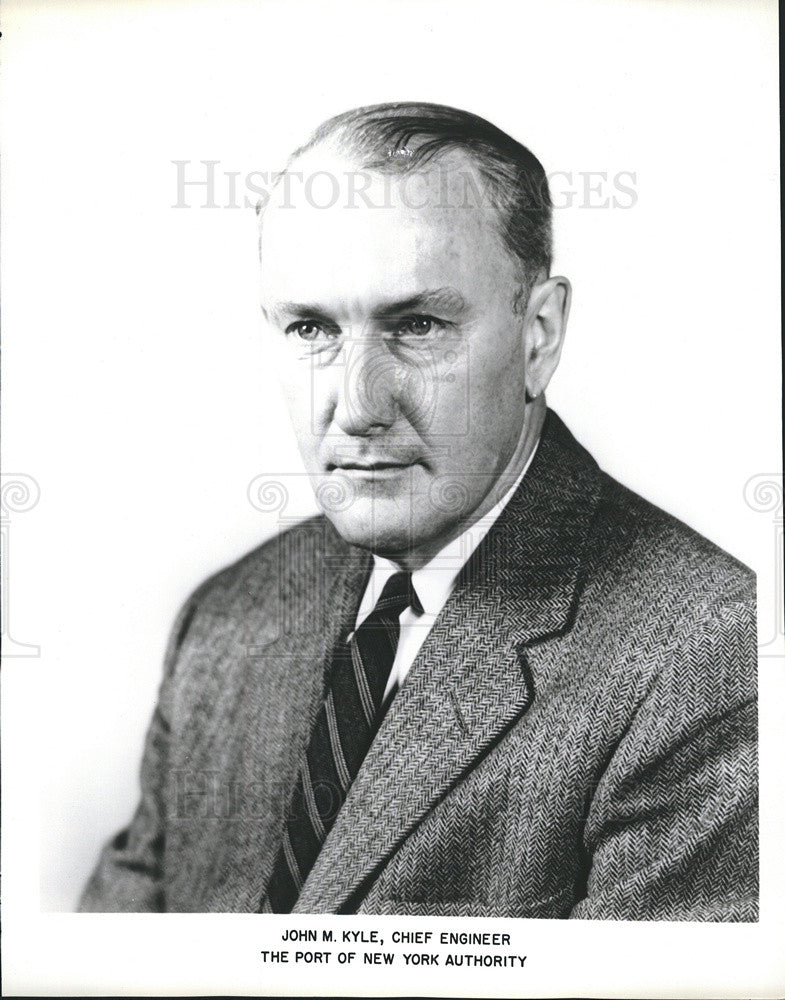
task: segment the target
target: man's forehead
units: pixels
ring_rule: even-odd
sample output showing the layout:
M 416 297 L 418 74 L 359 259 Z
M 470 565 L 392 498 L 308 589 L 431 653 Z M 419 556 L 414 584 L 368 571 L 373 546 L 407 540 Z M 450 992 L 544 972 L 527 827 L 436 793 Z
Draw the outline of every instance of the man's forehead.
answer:
M 305 256 L 300 266 L 285 268 L 283 259 L 267 261 L 262 267 L 261 293 L 264 310 L 271 316 L 323 311 L 339 314 L 360 312 L 379 316 L 408 307 L 413 311 L 456 313 L 464 311 L 476 283 L 472 271 L 476 268 L 469 262 L 456 261 L 445 254 L 415 252 L 408 254 L 395 249 L 384 261 L 378 254 L 358 254 L 351 261 L 339 254 Z
M 327 294 L 331 288 L 376 288 L 380 300 L 404 289 L 415 290 L 459 285 L 482 261 L 495 260 L 501 266 L 506 255 L 495 226 L 494 209 L 480 201 L 483 194 L 476 168 L 462 153 L 440 158 L 427 168 L 399 174 L 365 170 L 347 158 L 329 150 L 313 150 L 294 163 L 289 187 L 281 180 L 263 214 L 260 244 L 263 286 L 279 301 L 296 300 L 303 293 Z
M 391 239 L 398 231 L 403 238 L 434 239 L 448 235 L 453 239 L 462 234 L 475 241 L 480 231 L 496 232 L 497 212 L 489 197 L 487 186 L 473 162 L 462 151 L 452 151 L 413 169 L 372 170 L 329 148 L 316 148 L 294 161 L 278 182 L 261 216 L 262 242 L 327 238 L 335 239 L 345 232 L 350 239 L 372 244 L 377 239 Z
M 268 209 L 294 206 L 323 210 L 327 207 L 346 207 L 352 210 L 380 202 L 380 195 L 387 193 L 386 203 L 402 201 L 402 186 L 407 190 L 416 188 L 409 197 L 410 207 L 416 207 L 415 202 L 425 207 L 453 205 L 490 211 L 494 208 L 487 196 L 486 184 L 475 162 L 466 151 L 455 148 L 447 150 L 412 167 L 409 163 L 409 151 L 405 149 L 392 152 L 383 168 L 366 166 L 360 159 L 325 143 L 312 148 L 290 163 L 271 193 Z M 378 162 L 384 162 L 384 151 L 380 150 Z

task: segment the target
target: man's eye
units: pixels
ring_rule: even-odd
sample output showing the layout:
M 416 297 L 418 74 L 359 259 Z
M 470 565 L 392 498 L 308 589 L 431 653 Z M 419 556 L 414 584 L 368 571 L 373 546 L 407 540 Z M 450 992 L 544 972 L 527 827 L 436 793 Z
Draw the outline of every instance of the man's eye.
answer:
M 292 335 L 303 341 L 310 342 L 316 341 L 322 339 L 330 339 L 336 334 L 319 322 L 313 320 L 297 321 L 289 325 L 285 331 L 287 335 Z
M 396 324 L 395 330 L 396 336 L 409 336 L 420 337 L 425 336 L 442 328 L 443 324 L 434 317 L 422 315 L 418 315 L 405 318 Z

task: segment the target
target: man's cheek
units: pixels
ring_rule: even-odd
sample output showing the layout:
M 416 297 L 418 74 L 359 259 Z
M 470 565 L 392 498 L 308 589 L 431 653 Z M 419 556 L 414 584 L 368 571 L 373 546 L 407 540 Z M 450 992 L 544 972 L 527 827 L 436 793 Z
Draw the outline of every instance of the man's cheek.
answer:
M 301 435 L 297 435 L 302 457 L 305 465 L 308 472 L 314 474 L 320 474 L 323 470 L 320 451 L 320 440 L 310 427 L 306 427 Z
M 456 347 L 450 341 L 439 351 L 438 362 L 430 373 L 427 388 L 427 404 L 421 408 L 420 426 L 424 435 L 434 444 L 450 451 L 461 448 L 463 442 L 470 433 L 471 426 L 472 394 L 470 359 L 467 345 Z

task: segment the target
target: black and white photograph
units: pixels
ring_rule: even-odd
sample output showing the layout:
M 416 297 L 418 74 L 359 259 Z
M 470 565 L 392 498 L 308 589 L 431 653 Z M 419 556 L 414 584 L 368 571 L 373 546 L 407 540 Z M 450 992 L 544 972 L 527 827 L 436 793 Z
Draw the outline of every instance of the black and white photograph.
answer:
M 2 10 L 3 668 L 4 992 L 10 995 L 220 995 L 778 997 L 784 987 L 785 885 L 782 710 L 785 703 L 777 5 L 767 2 L 529 2 L 255 2 L 15 3 Z

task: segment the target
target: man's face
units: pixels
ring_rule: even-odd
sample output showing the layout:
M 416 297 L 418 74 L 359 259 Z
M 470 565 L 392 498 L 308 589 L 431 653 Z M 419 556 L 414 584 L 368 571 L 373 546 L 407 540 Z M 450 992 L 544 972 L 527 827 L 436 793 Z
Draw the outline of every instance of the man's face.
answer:
M 422 174 L 346 176 L 358 168 L 318 148 L 293 165 L 304 179 L 276 189 L 263 217 L 261 250 L 263 309 L 276 335 L 281 357 L 281 374 L 298 443 L 318 499 L 341 535 L 349 542 L 392 557 L 415 550 L 432 554 L 492 505 L 509 486 L 524 422 L 525 337 L 522 318 L 512 309 L 519 276 L 494 227 L 494 208 L 472 195 L 469 177 L 481 188 L 479 177 L 466 157 L 454 155 Z

